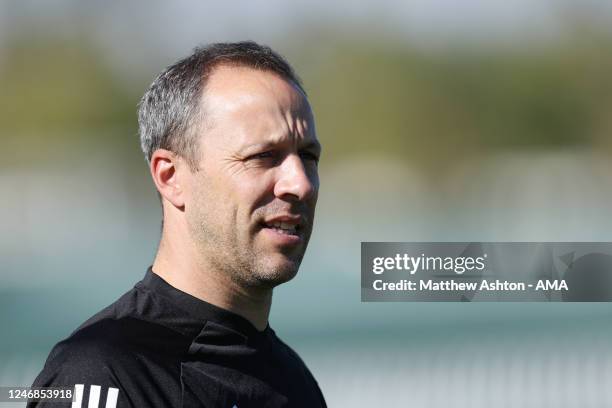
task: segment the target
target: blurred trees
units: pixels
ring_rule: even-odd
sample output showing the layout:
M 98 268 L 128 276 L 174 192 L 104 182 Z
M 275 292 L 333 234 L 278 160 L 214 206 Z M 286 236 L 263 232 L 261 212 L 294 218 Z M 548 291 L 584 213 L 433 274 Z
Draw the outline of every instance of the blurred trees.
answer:
M 608 139 L 612 132 L 612 84 L 608 77 L 612 67 L 612 37 L 572 37 L 554 44 L 534 46 L 528 44 L 518 47 L 468 47 L 427 51 L 395 44 L 346 42 L 337 44 L 307 83 L 316 111 L 319 134 L 325 139 L 326 153 L 333 157 L 364 153 L 376 153 L 396 155 L 429 167 L 441 166 L 459 156 L 502 149 L 608 148 Z
M 0 55 L 0 81 L 2 89 L 0 96 L 0 133 L 4 146 L 11 154 L 5 155 L 1 167 L 29 167 L 42 162 L 55 162 L 56 158 L 48 150 L 82 149 L 85 153 L 96 145 L 103 144 L 125 145 L 136 132 L 136 113 L 137 91 L 122 84 L 110 68 L 102 52 L 82 39 L 69 39 L 30 37 L 20 38 L 3 49 Z M 101 131 L 105 133 L 105 140 L 96 140 Z
M 575 147 L 607 148 L 612 125 L 612 84 L 608 76 L 612 69 L 612 36 L 582 33 L 564 37 L 544 45 L 453 47 L 426 50 L 395 41 L 340 37 L 328 39 L 323 45 L 316 37 L 291 58 L 301 72 L 315 110 L 320 137 L 324 139 L 326 160 L 357 154 L 392 154 L 435 169 L 458 158 L 498 149 L 545 149 Z M 3 164 L 24 165 L 43 158 L 32 150 L 44 150 L 44 146 L 81 143 L 98 130 L 112 130 L 110 138 L 99 142 L 120 146 L 137 146 L 136 103 L 152 78 L 144 78 L 136 84 L 122 82 L 103 53 L 84 39 L 63 40 L 35 37 L 11 42 L 0 53 L 0 135 L 12 153 Z M 316 64 L 306 63 L 310 59 L 317 60 Z

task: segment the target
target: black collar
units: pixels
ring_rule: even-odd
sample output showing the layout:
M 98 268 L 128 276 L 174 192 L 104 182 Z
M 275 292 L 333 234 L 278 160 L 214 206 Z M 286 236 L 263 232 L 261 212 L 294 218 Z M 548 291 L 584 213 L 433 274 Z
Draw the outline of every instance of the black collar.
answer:
M 262 339 L 273 333 L 269 325 L 263 331 L 259 331 L 254 325 L 245 318 L 239 315 L 216 306 L 193 296 L 176 288 L 171 285 L 158 275 L 149 267 L 142 281 L 137 285 L 169 300 L 172 304 L 181 309 L 202 323 L 213 322 L 237 332 L 252 340 Z

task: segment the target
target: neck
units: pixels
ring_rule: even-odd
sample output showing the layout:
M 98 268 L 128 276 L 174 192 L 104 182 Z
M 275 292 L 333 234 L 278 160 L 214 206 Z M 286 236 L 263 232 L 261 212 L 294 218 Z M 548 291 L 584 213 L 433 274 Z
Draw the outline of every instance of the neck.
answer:
M 167 239 L 166 231 L 164 231 L 156 257 L 152 267 L 153 271 L 172 286 L 197 298 L 237 314 L 245 318 L 261 332 L 267 327 L 272 298 L 272 289 L 250 288 L 241 287 L 222 271 L 218 271 L 204 260 L 198 259 L 196 250 L 191 242 L 179 242 L 175 239 Z

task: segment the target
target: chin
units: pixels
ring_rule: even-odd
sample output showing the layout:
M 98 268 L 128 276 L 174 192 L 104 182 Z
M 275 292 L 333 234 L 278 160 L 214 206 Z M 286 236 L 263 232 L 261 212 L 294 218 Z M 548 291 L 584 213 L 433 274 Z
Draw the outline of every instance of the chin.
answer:
M 284 257 L 282 259 L 270 260 L 257 268 L 253 276 L 260 286 L 272 288 L 281 284 L 289 281 L 295 277 L 299 269 L 301 259 L 297 260 L 288 259 Z

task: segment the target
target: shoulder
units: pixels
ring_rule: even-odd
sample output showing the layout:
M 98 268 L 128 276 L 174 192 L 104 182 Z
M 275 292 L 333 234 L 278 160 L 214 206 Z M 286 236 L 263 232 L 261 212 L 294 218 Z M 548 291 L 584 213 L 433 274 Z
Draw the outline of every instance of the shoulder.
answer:
M 187 348 L 185 337 L 178 332 L 154 321 L 143 319 L 141 315 L 133 313 L 125 313 L 129 308 L 120 305 L 119 301 L 89 319 L 67 338 L 54 346 L 42 370 L 34 381 L 33 386 L 40 387 L 66 387 L 75 389 L 77 398 L 81 392 L 84 407 L 92 397 L 99 398 L 100 406 L 114 407 L 112 400 L 116 397 L 116 407 L 149 406 L 151 401 L 168 401 L 167 393 L 176 393 L 176 379 L 180 377 L 180 356 Z M 28 408 L 45 407 L 44 403 L 32 403 Z M 62 406 L 54 404 L 48 406 L 58 408 Z M 163 406 L 168 405 L 164 402 L 156 405 Z
M 102 394 L 102 402 L 107 401 L 105 406 L 116 407 L 120 393 L 123 403 L 118 406 L 132 406 L 125 403 L 126 394 L 121 381 L 126 353 L 119 351 L 106 341 L 96 341 L 92 338 L 82 338 L 78 336 L 73 336 L 57 344 L 52 350 L 43 369 L 39 374 L 32 385 L 34 387 L 60 387 L 72 389 L 75 393 L 75 401 L 89 401 L 90 398 L 99 400 Z M 30 403 L 27 408 L 38 407 L 46 407 L 45 403 Z M 54 404 L 48 406 L 62 406 Z
M 117 300 L 84 322 L 66 339 L 55 346 L 48 359 L 63 360 L 61 356 L 81 356 L 80 361 L 85 361 L 89 358 L 106 359 L 116 362 L 118 359 L 122 362 L 135 354 L 146 355 L 164 355 L 175 352 L 181 353 L 186 346 L 188 337 L 172 314 L 171 308 L 161 300 L 149 292 L 136 287 L 126 293 Z
M 126 325 L 125 321 L 105 319 L 78 330 L 69 337 L 55 345 L 49 355 L 43 369 L 35 381 L 35 386 L 52 386 L 71 385 L 77 383 L 91 383 L 111 385 L 117 385 L 122 374 L 130 370 L 135 362 L 135 354 L 131 351 L 133 348 L 129 341 L 129 332 L 121 333 L 121 327 Z
M 82 375 L 92 375 L 102 370 L 111 371 L 116 374 L 140 368 L 144 365 L 157 363 L 161 365 L 163 360 L 172 360 L 177 359 L 188 349 L 189 339 L 177 331 L 156 322 L 143 319 L 137 316 L 111 317 L 102 312 L 89 320 L 67 338 L 54 346 L 47 359 L 44 370 L 55 371 L 59 370 L 82 373 Z
M 57 344 L 52 350 L 42 370 L 33 383 L 34 387 L 65 387 L 74 389 L 77 400 L 81 398 L 84 406 L 98 407 L 97 403 L 91 406 L 92 399 L 99 402 L 100 406 L 113 407 L 169 406 L 166 402 L 180 394 L 180 367 L 176 354 L 181 353 L 183 348 L 179 338 L 162 326 L 132 318 L 122 318 L 117 320 L 104 318 L 78 330 L 65 340 Z M 46 405 L 33 403 L 27 408 L 44 407 Z M 58 408 L 62 406 L 54 404 L 48 406 Z

